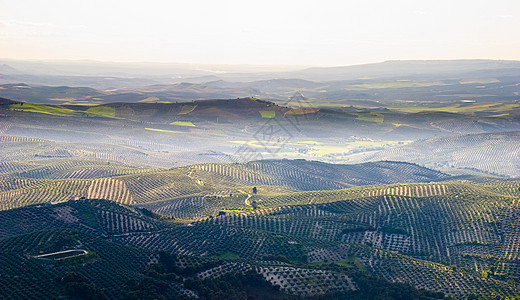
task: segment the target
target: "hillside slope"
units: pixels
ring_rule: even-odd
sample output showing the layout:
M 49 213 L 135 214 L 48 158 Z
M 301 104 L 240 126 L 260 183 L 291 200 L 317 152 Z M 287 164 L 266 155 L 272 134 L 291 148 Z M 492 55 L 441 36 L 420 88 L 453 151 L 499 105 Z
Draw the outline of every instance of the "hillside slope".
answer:
M 415 142 L 408 145 L 392 149 L 385 150 L 358 158 L 357 161 L 366 161 L 395 160 L 419 163 L 425 166 L 449 172 L 458 173 L 464 172 L 455 169 L 468 169 L 496 175 L 516 177 L 520 176 L 520 132 L 516 131 L 514 132 L 492 133 L 450 136 L 434 138 Z
M 445 180 L 450 177 L 442 173 L 413 164 L 394 162 L 382 162 L 353 165 L 335 165 L 311 161 L 299 161 L 281 160 L 261 161 L 239 164 L 203 164 L 171 169 L 139 169 L 129 168 L 122 165 L 103 165 L 100 161 L 88 160 L 84 161 L 71 161 L 66 164 L 58 164 L 39 166 L 29 163 L 0 163 L 0 175 L 5 179 L 0 179 L 0 210 L 41 203 L 66 201 L 73 196 L 92 198 L 102 198 L 125 204 L 141 204 L 178 199 L 194 199 L 202 205 L 205 196 L 223 197 L 220 204 L 211 205 L 210 215 L 216 215 L 219 209 L 229 208 L 248 209 L 249 204 L 244 203 L 246 196 L 252 193 L 252 186 L 258 186 L 261 190 L 271 193 L 291 191 L 302 191 L 340 189 L 353 186 L 407 182 L 417 182 Z
M 518 200 L 520 183 L 516 180 L 478 184 L 453 182 L 374 186 L 330 191 L 315 191 L 269 196 L 261 195 L 266 207 L 246 212 L 233 212 L 184 224 L 168 222 L 149 212 L 103 200 L 83 200 L 27 207 L 0 212 L 0 254 L 7 259 L 0 259 L 0 295 L 8 297 L 17 294 L 44 294 L 54 298 L 64 292 L 59 279 L 71 271 L 83 273 L 95 287 L 112 298 L 120 299 L 133 288 L 126 283 L 132 278 L 138 281 L 154 278 L 165 286 L 159 292 L 170 297 L 181 294 L 192 295 L 193 289 L 200 291 L 200 287 L 186 283 L 187 278 L 215 280 L 227 274 L 240 274 L 248 270 L 259 275 L 270 285 L 277 286 L 290 297 L 341 294 L 343 298 L 356 295 L 356 290 L 363 295 L 370 293 L 365 284 L 371 274 L 392 282 L 403 282 L 431 291 L 444 293 L 461 299 L 471 294 L 479 294 L 484 296 L 517 297 L 520 293 L 513 280 L 519 276 L 518 258 L 519 206 Z M 86 251 L 88 255 L 76 259 L 66 258 L 63 262 L 41 259 L 36 255 L 67 249 Z M 173 255 L 168 261 L 178 268 L 164 269 L 163 260 L 165 256 L 159 250 L 165 250 Z M 39 284 L 17 285 L 14 278 L 19 282 L 33 281 Z M 17 270 L 22 264 L 28 270 L 23 275 Z

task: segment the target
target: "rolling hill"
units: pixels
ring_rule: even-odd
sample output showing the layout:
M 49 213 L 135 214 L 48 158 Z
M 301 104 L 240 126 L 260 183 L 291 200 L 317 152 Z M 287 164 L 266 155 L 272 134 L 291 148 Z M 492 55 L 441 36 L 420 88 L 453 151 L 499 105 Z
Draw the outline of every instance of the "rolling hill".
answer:
M 115 165 L 105 166 L 94 160 L 81 161 L 71 161 L 66 164 L 54 164 L 41 167 L 29 164 L 0 164 L 3 179 L 0 179 L 0 209 L 8 209 L 33 204 L 65 201 L 74 196 L 92 198 L 102 198 L 125 204 L 144 204 L 153 202 L 178 201 L 190 199 L 203 203 L 206 196 L 219 198 L 211 207 L 211 215 L 217 215 L 219 210 L 229 208 L 250 209 L 252 205 L 247 203 L 246 199 L 253 186 L 259 186 L 261 191 L 265 190 L 274 193 L 281 191 L 303 191 L 340 189 L 353 186 L 407 182 L 418 182 L 446 180 L 448 175 L 412 164 L 395 162 L 384 162 L 355 165 L 333 165 L 317 162 L 281 160 L 277 161 L 262 161 L 239 164 L 219 164 L 211 163 L 171 169 L 138 169 Z
M 41 204 L 0 212 L 0 250 L 2 254 L 0 280 L 2 296 L 9 297 L 22 294 L 54 297 L 68 293 L 66 275 L 71 272 L 79 273 L 92 292 L 104 294 L 111 298 L 120 298 L 136 289 L 137 283 L 146 279 L 164 287 L 155 291 L 168 297 L 201 293 L 201 288 L 224 276 L 258 275 L 267 286 L 276 285 L 288 297 L 330 295 L 354 296 L 358 293 L 368 295 L 367 284 L 379 282 L 379 288 L 385 290 L 394 288 L 391 282 L 404 282 L 431 292 L 409 290 L 415 293 L 432 293 L 429 297 L 443 297 L 439 292 L 460 299 L 474 293 L 487 296 L 515 297 L 519 293 L 513 279 L 518 276 L 516 239 L 518 223 L 516 215 L 519 181 L 474 184 L 454 182 L 424 184 L 385 185 L 329 191 L 314 191 L 299 193 L 287 193 L 271 197 L 281 199 L 280 205 L 270 206 L 265 198 L 266 207 L 244 212 L 233 212 L 188 223 L 173 223 L 147 211 L 100 200 L 69 201 L 53 205 Z M 63 254 L 61 259 L 37 257 L 65 250 L 85 253 L 71 258 Z M 199 286 L 190 284 L 186 279 L 200 280 Z M 26 270 L 23 275 L 16 271 L 23 264 Z M 20 283 L 31 282 L 38 284 L 16 284 Z
M 514 132 L 471 134 L 434 138 L 416 142 L 400 147 L 388 150 L 381 151 L 371 155 L 367 155 L 359 159 L 359 161 L 382 160 L 396 160 L 420 163 L 423 165 L 455 174 L 474 171 L 494 175 L 516 177 L 520 176 L 520 132 L 516 131 Z
M 469 61 L 465 62 L 385 62 L 381 77 L 352 79 L 335 82 L 260 78 L 247 82 L 229 82 L 202 72 L 209 83 L 154 82 L 145 87 L 127 87 L 109 91 L 84 88 L 1 85 L 0 94 L 19 92 L 16 101 L 0 98 L 0 298 L 117 299 L 189 299 L 193 298 L 320 299 L 512 299 L 520 297 L 519 235 L 520 221 L 519 107 L 514 62 Z M 275 102 L 254 98 L 240 98 L 178 102 L 174 98 L 261 91 L 265 88 L 292 100 Z M 300 73 L 325 78 L 329 74 L 371 74 L 373 65 L 356 69 L 306 70 Z M 19 101 L 45 94 L 57 103 Z M 320 92 L 328 99 L 319 107 L 313 104 Z M 398 77 L 386 77 L 386 71 L 395 75 L 398 67 L 404 68 Z M 449 97 L 443 103 L 431 99 Z M 60 98 L 67 93 L 73 100 Z

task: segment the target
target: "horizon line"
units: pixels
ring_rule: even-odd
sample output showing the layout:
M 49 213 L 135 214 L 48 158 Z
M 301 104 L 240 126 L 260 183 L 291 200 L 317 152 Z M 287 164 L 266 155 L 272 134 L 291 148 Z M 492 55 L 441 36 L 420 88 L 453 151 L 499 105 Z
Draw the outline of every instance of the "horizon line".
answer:
M 439 62 L 462 61 L 484 61 L 507 62 L 520 62 L 520 59 L 501 59 L 479 58 L 464 58 L 442 59 L 391 59 L 360 63 L 348 64 L 321 65 L 303 64 L 266 64 L 244 63 L 195 63 L 185 62 L 163 61 L 147 61 L 143 60 L 127 61 L 120 61 L 104 60 L 84 58 L 85 59 L 58 59 L 36 58 L 14 58 L 0 57 L 0 61 L 36 62 L 70 63 L 82 63 L 118 64 L 122 65 L 129 64 L 167 65 L 203 66 L 220 66 L 239 67 L 243 66 L 258 67 L 298 68 L 325 68 L 346 67 L 379 64 L 393 62 Z

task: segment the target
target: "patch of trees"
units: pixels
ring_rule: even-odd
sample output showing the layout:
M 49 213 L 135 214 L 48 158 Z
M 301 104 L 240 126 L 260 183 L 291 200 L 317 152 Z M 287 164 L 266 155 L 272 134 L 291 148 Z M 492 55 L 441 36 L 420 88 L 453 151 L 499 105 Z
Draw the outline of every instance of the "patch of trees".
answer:
M 159 219 L 162 217 L 158 214 L 157 214 L 150 210 L 145 208 L 139 208 L 142 214 L 148 217 L 155 219 Z
M 277 255 L 267 254 L 262 257 L 262 260 L 267 261 L 278 261 L 283 262 L 290 263 L 290 261 L 287 257 L 282 255 Z
M 63 230 L 57 231 L 44 243 L 42 247 L 38 249 L 40 252 L 45 253 L 55 252 L 70 248 L 74 246 L 78 243 L 79 235 L 78 230 Z
M 72 299 L 98 300 L 104 300 L 108 298 L 103 291 L 96 288 L 94 284 L 91 283 L 87 277 L 80 273 L 70 272 L 65 274 L 62 278 L 57 280 L 65 287 L 66 295 Z
M 168 289 L 168 283 L 163 281 L 152 278 L 145 278 L 140 281 L 134 279 L 129 280 L 126 284 L 130 290 L 126 295 L 125 299 L 130 300 L 142 300 L 146 299 L 153 300 L 165 300 L 167 299 L 166 295 L 165 295 Z
M 217 278 L 201 280 L 197 278 L 187 280 L 185 283 L 185 287 L 197 292 L 201 300 L 226 299 L 264 299 L 268 300 L 275 299 L 297 299 L 297 297 L 285 294 L 265 280 L 262 276 L 252 271 L 250 271 L 243 274 L 227 274 Z
M 352 274 L 352 276 L 357 285 L 359 290 L 343 294 L 349 298 L 347 299 L 372 299 L 376 300 L 381 299 L 416 299 L 420 300 L 445 299 L 453 299 L 440 292 L 430 291 L 422 289 L 418 289 L 406 283 L 390 282 L 365 272 L 359 272 Z M 346 297 L 340 297 L 336 299 L 341 299 Z M 322 298 L 325 299 L 333 299 L 335 298 Z
M 167 251 L 159 251 L 159 258 L 158 263 L 151 265 L 145 272 L 145 274 L 152 277 L 170 280 L 181 278 L 178 276 L 191 276 L 203 270 L 209 269 L 218 266 L 221 262 L 217 260 L 209 260 L 196 265 L 189 265 L 183 268 L 179 267 L 178 263 L 178 259 L 177 255 Z

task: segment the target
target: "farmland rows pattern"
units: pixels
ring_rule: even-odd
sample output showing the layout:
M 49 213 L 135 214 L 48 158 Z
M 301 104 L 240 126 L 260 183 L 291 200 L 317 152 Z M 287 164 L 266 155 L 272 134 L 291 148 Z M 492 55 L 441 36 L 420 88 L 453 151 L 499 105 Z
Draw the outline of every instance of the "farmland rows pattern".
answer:
M 150 230 L 154 228 L 152 225 L 139 219 L 123 214 L 116 213 L 109 211 L 100 211 L 100 217 L 102 225 L 109 233 L 125 233 L 137 231 L 143 231 Z
M 87 197 L 91 199 L 105 199 L 110 200 L 121 203 L 127 204 L 131 204 L 135 203 L 131 192 L 127 189 L 126 185 L 123 181 L 115 179 L 107 178 L 102 179 L 94 180 L 90 186 L 87 192 Z
M 426 289 L 439 291 L 459 297 L 464 297 L 470 293 L 483 294 L 499 295 L 503 297 L 510 297 L 517 292 L 504 282 L 492 279 L 484 279 L 480 275 L 434 263 L 415 259 L 411 259 L 400 255 L 385 251 L 375 250 L 363 262 L 373 271 L 390 281 L 408 282 L 417 287 Z

